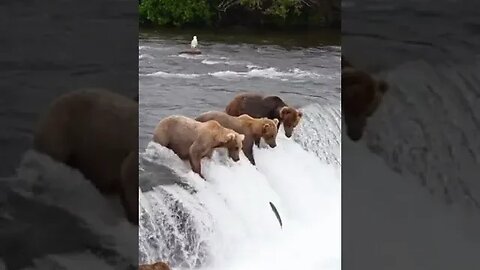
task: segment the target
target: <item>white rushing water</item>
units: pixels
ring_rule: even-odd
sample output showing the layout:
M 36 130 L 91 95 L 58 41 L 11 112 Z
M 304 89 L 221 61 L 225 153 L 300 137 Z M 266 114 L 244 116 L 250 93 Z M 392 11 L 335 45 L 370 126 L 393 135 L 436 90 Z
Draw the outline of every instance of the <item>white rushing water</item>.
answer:
M 19 205 L 9 203 L 2 206 L 1 217 L 8 222 L 4 224 L 16 223 L 24 232 L 20 234 L 14 230 L 15 240 L 24 243 L 32 240 L 27 237 L 33 233 L 26 224 L 37 227 L 34 233 L 49 235 L 49 242 L 36 243 L 35 248 L 41 247 L 47 251 L 51 249 L 52 253 L 45 252 L 44 256 L 33 259 L 34 267 L 29 269 L 50 269 L 57 268 L 78 269 L 78 261 L 82 261 L 83 267 L 95 269 L 111 269 L 124 268 L 128 265 L 136 265 L 138 254 L 135 249 L 137 241 L 137 227 L 131 224 L 124 218 L 124 214 L 119 202 L 116 198 L 102 195 L 78 170 L 69 167 L 33 150 L 29 150 L 24 155 L 15 176 L 0 179 L 3 188 L 9 188 L 8 192 L 15 193 L 17 198 L 22 198 Z M 59 253 L 60 247 L 65 247 L 68 251 Z M 23 212 L 22 216 L 17 212 Z M 55 215 L 49 216 L 50 212 Z
M 431 193 L 444 198 L 447 202 L 460 203 L 480 207 L 480 182 L 478 181 L 480 149 L 477 135 L 480 128 L 480 115 L 477 109 L 480 103 L 478 87 L 480 83 L 478 77 L 480 65 L 478 60 L 467 63 L 446 62 L 435 66 L 420 60 L 405 63 L 380 75 L 388 81 L 391 86 L 376 114 L 369 120 L 365 140 L 368 147 L 383 158 L 390 167 L 404 175 L 415 179 Z
M 388 81 L 390 87 L 379 108 L 369 120 L 365 135 L 359 143 L 353 143 L 346 138 L 342 143 L 344 150 L 342 162 L 344 167 L 343 182 L 344 209 L 343 213 L 344 229 L 344 260 L 343 265 L 346 269 L 368 264 L 371 269 L 469 269 L 479 264 L 480 218 L 479 212 L 480 184 L 478 180 L 480 151 L 478 137 L 480 115 L 478 110 L 479 98 L 478 60 L 465 63 L 450 61 L 434 65 L 427 61 L 417 60 L 403 63 L 378 75 Z M 370 248 L 363 248 L 366 242 Z
M 152 142 L 141 156 L 152 164 L 161 164 L 171 169 L 183 184 L 159 185 L 141 194 L 140 248 L 141 263 L 149 263 L 160 260 L 168 262 L 176 269 L 188 269 L 197 267 L 207 269 L 340 269 L 341 243 L 341 197 L 340 166 L 339 162 L 340 143 L 339 112 L 340 108 L 334 108 L 311 105 L 303 109 L 307 119 L 323 111 L 333 117 L 306 120 L 296 130 L 295 140 L 286 138 L 280 129 L 276 148 L 253 148 L 257 166 L 252 166 L 244 156 L 236 163 L 228 159 L 223 151 L 216 151 L 212 160 L 202 159 L 202 170 L 208 181 L 204 181 L 191 171 L 187 163 L 181 160 L 170 150 Z M 268 202 L 275 204 L 283 223 L 282 229 Z M 323 152 L 313 148 L 339 148 L 335 151 Z M 324 141 L 324 145 L 317 143 L 309 144 L 308 141 Z M 322 133 L 325 126 L 329 127 L 326 137 Z M 326 124 L 325 120 L 334 122 Z

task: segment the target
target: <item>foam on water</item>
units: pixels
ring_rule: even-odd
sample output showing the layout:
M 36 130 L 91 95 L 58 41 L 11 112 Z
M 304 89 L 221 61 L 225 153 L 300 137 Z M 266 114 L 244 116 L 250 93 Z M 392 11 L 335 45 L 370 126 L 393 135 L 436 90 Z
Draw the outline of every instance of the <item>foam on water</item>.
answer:
M 169 73 L 161 71 L 143 75 L 140 76 L 151 76 L 155 77 L 172 78 L 179 78 L 190 79 L 199 77 L 202 74 L 191 74 L 173 73 Z
M 252 64 L 248 64 L 246 67 L 249 69 L 260 68 L 260 66 Z
M 202 59 L 206 56 L 199 54 L 201 55 L 196 54 L 198 55 L 187 54 L 189 53 L 182 53 L 184 54 L 173 55 L 169 55 L 172 57 L 176 57 L 188 59 Z
M 443 270 L 456 269 L 461 266 L 479 265 L 480 261 L 478 254 L 480 216 L 478 211 L 470 211 L 459 205 L 446 205 L 442 202 L 435 199 L 418 186 L 410 177 L 392 171 L 382 158 L 369 151 L 363 142 L 354 143 L 349 140 L 343 140 L 343 147 L 349 148 L 348 155 L 344 155 L 343 164 L 349 169 L 344 171 L 344 185 L 349 186 L 344 191 L 344 195 L 348 197 L 346 209 L 353 209 L 344 214 L 344 223 L 348 224 L 343 249 L 349 258 L 344 267 L 354 268 L 358 265 L 369 265 L 371 269 L 388 269 L 399 270 L 410 269 L 414 270 L 435 269 Z M 365 243 L 369 243 L 370 248 L 365 248 Z
M 191 171 L 187 163 L 181 160 L 170 150 L 154 143 L 149 144 L 142 158 L 154 164 L 161 164 L 171 169 L 178 177 L 179 184 L 167 185 L 159 185 L 141 195 L 140 251 L 143 262 L 166 261 L 178 269 L 189 269 L 196 267 L 209 269 L 340 269 L 340 170 L 338 165 L 324 163 L 315 152 L 308 152 L 292 139 L 287 139 L 281 130 L 277 139 L 277 148 L 254 148 L 257 167 L 251 165 L 243 154 L 239 163 L 228 159 L 224 151 L 215 151 L 211 160 L 206 159 L 202 160 L 202 170 L 207 182 Z M 283 222 L 283 228 L 281 228 L 268 202 L 275 204 Z M 300 126 L 296 132 L 304 133 L 305 129 Z M 304 140 L 309 140 L 310 133 L 305 133 Z M 310 126 L 309 129 L 318 129 L 322 126 Z
M 457 202 L 480 207 L 480 183 L 477 176 L 479 172 L 480 144 L 477 137 L 480 125 L 479 100 L 479 90 L 480 82 L 478 76 L 480 69 L 479 61 L 467 64 L 452 62 L 434 66 L 424 61 L 414 61 L 405 63 L 381 74 L 391 86 L 378 110 L 368 122 L 365 139 L 369 148 L 384 158 L 389 166 L 397 171 L 416 179 L 431 192 L 441 196 L 448 202 Z
M 304 114 L 296 130 L 300 130 L 302 132 L 294 132 L 293 137 L 303 148 L 315 153 L 324 162 L 328 164 L 332 164 L 337 166 L 341 166 L 341 138 L 339 135 L 341 128 L 341 110 L 339 106 L 335 104 L 311 104 L 300 109 Z M 309 128 L 313 126 L 322 128 Z
M 208 65 L 219 65 L 217 64 L 236 66 L 245 66 L 247 67 L 253 65 L 253 64 L 247 61 L 243 61 L 231 60 L 230 61 L 223 59 L 219 60 L 215 59 L 205 59 L 200 63 Z
M 139 60 L 144 59 L 153 59 L 154 57 L 149 54 L 140 54 L 139 56 Z
M 210 60 L 205 59 L 204 61 L 203 59 L 201 63 L 208 65 L 224 64 L 226 62 L 222 61 L 218 61 Z
M 264 69 L 260 68 L 253 68 L 258 66 L 250 65 L 249 70 L 244 72 L 240 71 L 232 71 L 228 70 L 224 71 L 211 72 L 207 74 L 194 74 L 174 73 L 170 73 L 162 71 L 158 71 L 153 73 L 146 74 L 142 74 L 139 76 L 146 76 L 168 78 L 177 78 L 192 79 L 197 78 L 203 76 L 211 76 L 219 78 L 228 80 L 242 78 L 265 78 L 278 80 L 287 81 L 291 79 L 303 79 L 307 78 L 314 81 L 322 81 L 319 79 L 332 78 L 327 75 L 321 75 L 314 72 L 301 70 L 297 68 L 292 69 L 286 72 L 279 71 L 273 67 Z M 204 61 L 208 62 L 210 60 L 203 60 Z M 212 61 L 213 62 L 217 63 L 218 62 Z
M 285 72 L 279 71 L 275 68 L 272 67 L 268 68 L 258 68 L 255 66 L 250 66 L 250 70 L 245 72 L 233 71 L 228 70 L 209 73 L 209 75 L 217 77 L 224 79 L 241 78 L 245 77 L 250 78 L 258 77 L 263 78 L 275 79 L 282 80 L 287 80 L 291 78 L 295 78 L 298 79 L 303 78 L 316 79 L 325 78 L 325 76 L 309 71 L 305 71 L 297 68 L 291 69 Z

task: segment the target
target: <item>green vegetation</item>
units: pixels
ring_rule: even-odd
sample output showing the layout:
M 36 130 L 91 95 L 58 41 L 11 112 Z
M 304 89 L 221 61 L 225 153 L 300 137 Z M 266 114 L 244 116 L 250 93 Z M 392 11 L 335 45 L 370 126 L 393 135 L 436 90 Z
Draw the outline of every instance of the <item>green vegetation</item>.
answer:
M 140 0 L 139 8 L 140 12 L 140 24 L 143 26 L 173 26 L 218 27 L 230 26 L 257 27 L 281 28 L 288 27 L 308 27 L 312 28 L 325 27 L 329 27 L 340 28 L 340 0 Z

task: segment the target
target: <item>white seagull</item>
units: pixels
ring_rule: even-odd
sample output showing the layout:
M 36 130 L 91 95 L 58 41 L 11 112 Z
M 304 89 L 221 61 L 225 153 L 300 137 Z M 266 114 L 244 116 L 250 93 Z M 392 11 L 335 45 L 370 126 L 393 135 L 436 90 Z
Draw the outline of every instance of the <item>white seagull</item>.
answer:
M 194 49 L 196 48 L 198 44 L 197 38 L 198 37 L 194 36 L 191 42 L 191 48 Z

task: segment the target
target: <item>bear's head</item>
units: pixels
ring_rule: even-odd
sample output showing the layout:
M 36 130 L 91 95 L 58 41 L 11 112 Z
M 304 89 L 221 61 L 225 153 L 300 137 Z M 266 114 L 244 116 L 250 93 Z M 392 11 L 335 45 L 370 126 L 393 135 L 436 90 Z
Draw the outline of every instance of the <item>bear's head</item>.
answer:
M 259 126 L 258 131 L 254 131 L 259 133 L 268 145 L 273 148 L 276 147 L 277 125 L 278 127 L 279 120 L 277 119 L 272 120 L 267 118 L 261 118 L 259 122 Z
M 346 69 L 342 74 L 342 111 L 345 121 L 347 134 L 351 140 L 356 141 L 360 140 L 363 134 L 367 120 L 377 109 L 384 95 L 388 89 L 388 84 L 382 80 L 376 80 L 371 76 L 365 72 L 353 69 Z
M 226 133 L 220 139 L 221 147 L 223 147 L 227 148 L 229 157 L 233 159 L 235 161 L 239 161 L 240 157 L 240 152 L 242 148 L 245 135 L 241 134 L 238 133 L 230 129 L 226 129 Z
M 283 124 L 285 132 L 285 135 L 289 138 L 292 136 L 293 130 L 298 124 L 300 120 L 303 115 L 303 113 L 296 109 L 291 107 L 285 106 L 280 109 L 280 119 Z

